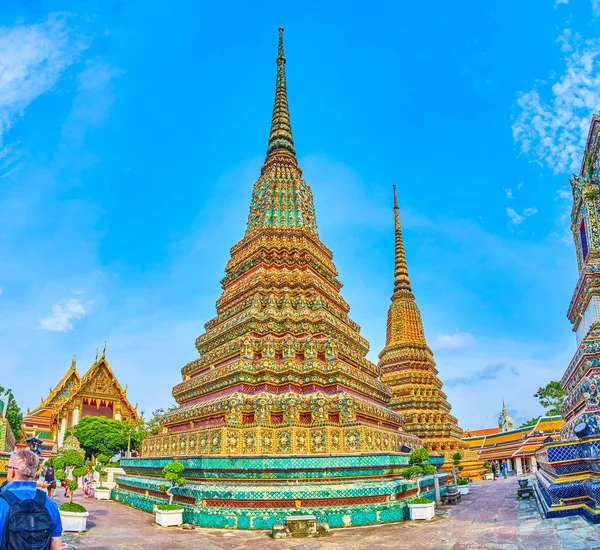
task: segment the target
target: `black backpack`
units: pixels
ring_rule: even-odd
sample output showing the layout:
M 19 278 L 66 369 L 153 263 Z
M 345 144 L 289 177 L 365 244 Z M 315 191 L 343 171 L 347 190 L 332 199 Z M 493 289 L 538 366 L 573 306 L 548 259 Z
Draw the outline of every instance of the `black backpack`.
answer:
M 20 499 L 9 490 L 0 491 L 0 497 L 7 501 L 9 508 L 5 521 L 4 531 L 0 548 L 4 550 L 46 550 L 50 549 L 53 527 L 52 519 L 49 512 L 45 506 L 46 495 L 43 491 L 37 490 L 34 499 Z

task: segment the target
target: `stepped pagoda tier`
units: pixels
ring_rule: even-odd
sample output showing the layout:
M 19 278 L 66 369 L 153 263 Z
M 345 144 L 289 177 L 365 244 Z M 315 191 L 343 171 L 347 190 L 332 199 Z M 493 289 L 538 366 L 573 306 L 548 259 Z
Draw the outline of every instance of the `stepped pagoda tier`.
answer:
M 146 441 L 142 453 L 147 456 L 199 453 L 281 453 L 285 454 L 398 451 L 403 445 L 414 446 L 417 440 L 402 431 L 403 417 L 386 406 L 391 392 L 380 380 L 380 369 L 365 358 L 370 346 L 360 334 L 360 327 L 348 317 L 350 307 L 340 294 L 341 287 L 331 252 L 319 239 L 311 189 L 304 179 L 296 158 L 288 108 L 283 41 L 280 33 L 275 99 L 266 158 L 253 190 L 245 236 L 233 247 L 222 283 L 223 292 L 217 303 L 217 316 L 205 325 L 206 332 L 197 338 L 196 347 L 201 356 L 183 368 L 183 381 L 172 390 L 179 407 L 162 418 L 163 434 Z
M 379 356 L 379 367 L 382 373 L 382 381 L 392 389 L 392 397 L 389 406 L 403 415 L 406 422 L 406 429 L 421 439 L 429 451 L 451 451 L 468 447 L 461 439 L 463 432 L 458 426 L 456 418 L 450 414 L 451 407 L 442 388 L 431 349 L 427 345 L 420 313 L 411 288 L 401 230 L 395 184 L 394 187 L 395 253 L 394 289 L 388 314 L 385 346 Z
M 161 471 L 174 458 L 183 464 L 188 485 L 173 489 L 175 502 L 184 507 L 183 521 L 202 526 L 247 529 L 269 529 L 292 514 L 313 514 L 332 527 L 398 521 L 408 516 L 407 500 L 416 494 L 416 485 L 402 478 L 402 470 L 408 466 L 409 450 L 422 445 L 416 436 L 403 430 L 403 416 L 387 406 L 392 392 L 381 380 L 381 370 L 366 358 L 369 347 L 357 324 L 349 318 L 349 307 L 340 294 L 341 287 L 331 252 L 319 239 L 311 189 L 304 180 L 297 162 L 288 109 L 282 32 L 280 28 L 275 101 L 266 158 L 253 189 L 245 236 L 232 249 L 217 306 L 217 316 L 205 325 L 206 331 L 195 342 L 200 356 L 182 369 L 183 381 L 172 390 L 179 407 L 166 413 L 161 420 L 161 433 L 144 441 L 141 458 L 121 460 L 126 474 L 119 476 L 113 498 L 148 511 L 168 499 L 161 490 Z M 422 493 L 432 498 L 434 481 L 430 475 L 420 481 Z M 444 457 L 430 457 L 430 462 L 441 468 Z M 444 493 L 447 474 L 439 474 Z
M 82 378 L 79 374 L 74 356 L 69 368 L 59 382 L 33 411 L 28 410 L 27 414 L 22 421 L 22 429 L 25 438 L 36 437 L 42 440 L 42 456 L 45 457 L 57 452 L 62 447 L 70 429 L 79 423 L 80 419 L 87 416 L 103 416 L 117 420 L 136 419 L 138 415 L 136 407 L 132 406 L 127 397 L 127 387 L 123 388 L 118 381 L 105 356 L 106 346 L 100 357 L 96 354 L 95 361 Z M 18 446 L 24 447 L 26 443 L 22 442 Z

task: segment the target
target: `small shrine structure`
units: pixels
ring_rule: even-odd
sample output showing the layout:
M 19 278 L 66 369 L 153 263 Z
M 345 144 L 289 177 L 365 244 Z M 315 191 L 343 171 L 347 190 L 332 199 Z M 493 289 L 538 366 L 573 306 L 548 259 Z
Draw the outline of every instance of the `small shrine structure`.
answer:
M 95 361 L 83 377 L 77 371 L 75 356 L 68 370 L 57 384 L 33 411 L 29 410 L 22 422 L 23 438 L 36 437 L 42 440 L 42 457 L 47 457 L 57 452 L 63 446 L 70 429 L 77 425 L 80 419 L 87 416 L 102 416 L 116 420 L 137 419 L 138 415 L 136 408 L 127 399 L 127 385 L 123 389 L 105 357 L 106 345 L 101 356 L 96 355 Z M 25 446 L 25 442 L 18 445 Z

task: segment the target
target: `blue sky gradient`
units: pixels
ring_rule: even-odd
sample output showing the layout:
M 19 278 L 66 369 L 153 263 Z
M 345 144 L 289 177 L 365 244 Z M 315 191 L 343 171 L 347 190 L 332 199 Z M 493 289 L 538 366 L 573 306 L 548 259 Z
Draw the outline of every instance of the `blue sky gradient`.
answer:
M 503 397 L 518 423 L 543 412 L 533 395 L 539 386 L 563 375 L 576 343 L 565 314 L 578 273 L 569 229 L 570 195 L 568 175 L 577 169 L 590 117 L 600 104 L 598 1 L 512 1 L 492 6 L 476 1 L 429 4 L 346 2 L 261 3 L 153 2 L 4 2 L 0 25 L 0 384 L 13 388 L 20 406 L 33 408 L 66 371 L 74 353 L 83 372 L 106 339 L 108 360 L 134 403 L 147 411 L 172 404 L 171 387 L 181 380 L 180 367 L 197 356 L 193 343 L 213 313 L 230 247 L 243 236 L 252 186 L 258 175 L 266 147 L 274 92 L 277 27 L 285 26 L 288 92 L 296 148 L 305 178 L 313 189 L 320 237 L 332 250 L 352 316 L 370 342 L 374 362 L 384 343 L 386 315 L 392 290 L 393 246 L 392 182 L 397 184 L 410 276 L 446 392 L 463 429 L 495 425 Z

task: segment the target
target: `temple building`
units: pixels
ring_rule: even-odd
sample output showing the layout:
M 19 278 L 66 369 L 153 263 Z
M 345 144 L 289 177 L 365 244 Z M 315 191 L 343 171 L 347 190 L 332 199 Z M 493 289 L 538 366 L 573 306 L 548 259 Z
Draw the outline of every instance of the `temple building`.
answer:
M 81 418 L 88 416 L 102 416 L 118 420 L 135 419 L 139 416 L 136 409 L 127 398 L 127 386 L 122 387 L 113 372 L 105 356 L 106 346 L 101 356 L 96 355 L 95 361 L 82 378 L 78 373 L 75 358 L 60 381 L 33 411 L 28 411 L 22 422 L 23 438 L 36 437 L 42 440 L 42 456 L 49 456 L 61 449 L 70 429 L 76 425 Z
M 15 437 L 10 425 L 7 417 L 9 397 L 0 394 L 0 452 L 11 452 L 15 447 Z
M 382 373 L 382 382 L 391 388 L 392 396 L 389 407 L 402 414 L 406 422 L 406 430 L 419 437 L 429 451 L 446 452 L 466 449 L 467 445 L 461 439 L 463 431 L 458 425 L 457 419 L 450 414 L 451 408 L 442 387 L 431 349 L 427 345 L 421 316 L 410 283 L 401 229 L 396 189 L 394 184 L 395 257 L 394 278 L 394 289 L 388 314 L 385 346 L 379 355 L 379 367 Z
M 548 517 L 582 514 L 593 522 L 600 523 L 600 277 L 600 114 L 594 114 L 592 121 L 579 173 L 570 180 L 573 198 L 571 214 L 571 228 L 575 246 L 579 277 L 567 312 L 577 343 L 577 349 L 561 380 L 561 384 L 566 394 L 561 410 L 565 423 L 561 431 L 561 442 L 545 446 L 535 454 L 540 468 L 537 473 L 537 488 L 544 514 Z
M 505 429 L 508 423 L 502 423 L 497 427 L 465 431 L 463 438 L 471 450 L 477 452 L 478 459 L 483 467 L 486 462 L 506 460 L 508 475 L 518 475 L 536 472 L 538 467 L 535 454 L 549 439 L 554 441 L 559 439 L 560 431 L 564 424 L 562 417 L 558 416 L 544 416 L 539 418 L 535 424 L 519 428 L 513 428 L 511 419 L 510 429 Z
M 179 407 L 162 416 L 162 433 L 144 440 L 141 458 L 121 461 L 127 475 L 119 476 L 116 499 L 147 510 L 161 500 L 159 472 L 166 460 L 176 458 L 184 464 L 189 486 L 174 490 L 175 501 L 185 506 L 184 521 L 203 526 L 265 529 L 282 522 L 290 512 L 316 514 L 334 527 L 399 520 L 406 516 L 406 500 L 417 488 L 400 477 L 401 470 L 407 466 L 409 450 L 422 445 L 416 436 L 405 431 L 403 414 L 389 408 L 390 388 L 380 380 L 382 370 L 366 358 L 370 346 L 349 314 L 350 307 L 340 293 L 341 286 L 331 252 L 319 238 L 312 193 L 297 162 L 288 106 L 282 29 L 280 29 L 275 98 L 265 161 L 253 189 L 245 235 L 233 248 L 221 282 L 223 291 L 216 304 L 217 316 L 205 324 L 205 332 L 195 340 L 199 357 L 182 368 L 182 382 L 172 390 Z M 432 478 L 423 479 L 424 491 L 432 491 Z
M 506 408 L 505 404 L 503 399 L 503 404 L 501 413 L 498 418 L 499 432 L 507 432 L 513 430 L 514 426 L 514 422 L 511 415 Z

